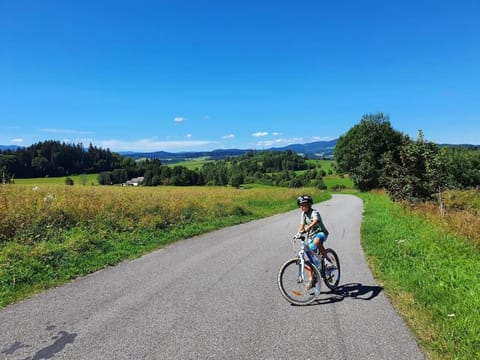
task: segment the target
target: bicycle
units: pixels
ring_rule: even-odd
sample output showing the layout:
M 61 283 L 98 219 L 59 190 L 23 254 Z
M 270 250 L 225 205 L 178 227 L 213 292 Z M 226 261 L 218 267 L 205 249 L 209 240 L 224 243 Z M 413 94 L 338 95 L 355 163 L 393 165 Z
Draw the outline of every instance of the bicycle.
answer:
M 327 257 L 334 266 L 326 270 L 322 255 L 314 253 L 305 242 L 305 236 L 302 235 L 293 237 L 292 242 L 295 252 L 296 240 L 300 240 L 300 249 L 297 256 L 289 260 L 282 265 L 279 271 L 277 280 L 280 291 L 284 298 L 293 305 L 307 305 L 313 302 L 320 293 L 321 283 L 322 278 L 329 290 L 335 290 L 339 284 L 340 278 L 340 262 L 338 256 L 334 250 L 326 247 Z M 313 278 L 313 286 L 309 289 L 309 283 Z

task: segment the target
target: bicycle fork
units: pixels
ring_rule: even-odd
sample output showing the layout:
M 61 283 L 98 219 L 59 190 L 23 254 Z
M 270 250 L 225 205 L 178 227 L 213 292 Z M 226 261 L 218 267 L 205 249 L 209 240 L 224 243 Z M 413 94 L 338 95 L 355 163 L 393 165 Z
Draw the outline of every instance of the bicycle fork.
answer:
M 297 282 L 299 283 L 303 283 L 305 279 L 305 267 L 304 250 L 301 250 L 299 253 L 299 259 L 298 276 Z

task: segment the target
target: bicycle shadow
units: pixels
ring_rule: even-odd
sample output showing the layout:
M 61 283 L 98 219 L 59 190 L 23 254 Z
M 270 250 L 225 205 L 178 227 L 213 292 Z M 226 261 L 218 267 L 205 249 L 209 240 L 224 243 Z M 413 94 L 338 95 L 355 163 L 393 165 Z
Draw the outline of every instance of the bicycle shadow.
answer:
M 319 294 L 331 294 L 332 296 L 324 298 L 322 297 L 318 298 L 313 304 L 325 304 L 334 303 L 342 301 L 346 298 L 351 298 L 359 300 L 370 300 L 378 296 L 382 291 L 383 287 L 378 286 L 374 286 L 364 285 L 360 283 L 351 283 L 338 286 L 335 290 L 327 291 L 323 291 Z

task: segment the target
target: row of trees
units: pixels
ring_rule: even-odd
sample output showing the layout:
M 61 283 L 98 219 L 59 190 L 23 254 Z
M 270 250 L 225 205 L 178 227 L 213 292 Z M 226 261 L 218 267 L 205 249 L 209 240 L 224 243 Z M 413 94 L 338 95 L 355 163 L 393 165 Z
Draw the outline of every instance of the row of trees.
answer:
M 337 172 L 350 174 L 356 187 L 362 191 L 366 191 L 377 188 L 385 188 L 393 200 L 423 201 L 432 199 L 436 195 L 446 189 L 457 188 L 471 188 L 480 186 L 480 149 L 473 147 L 442 147 L 424 139 L 423 133 L 419 131 L 418 138 L 414 140 L 392 128 L 388 117 L 381 113 L 365 115 L 357 125 L 352 128 L 338 140 L 334 155 L 337 165 Z
M 145 160 L 137 163 L 136 173 L 144 176 L 143 186 L 171 185 L 180 186 L 205 185 L 231 185 L 237 187 L 245 183 L 260 183 L 279 186 L 292 187 L 313 186 L 321 188 L 325 187 L 322 179 L 327 173 L 322 170 L 317 170 L 316 166 L 309 166 L 305 158 L 291 151 L 283 152 L 251 152 L 235 157 L 229 157 L 223 160 L 218 160 L 206 163 L 199 169 L 192 170 L 180 165 L 171 167 L 162 165 L 159 159 Z M 99 177 L 99 184 L 118 184 L 126 182 L 126 175 L 133 172 L 130 168 L 130 171 L 117 169 L 113 171 L 102 172 Z M 298 170 L 305 170 L 302 175 L 296 175 Z

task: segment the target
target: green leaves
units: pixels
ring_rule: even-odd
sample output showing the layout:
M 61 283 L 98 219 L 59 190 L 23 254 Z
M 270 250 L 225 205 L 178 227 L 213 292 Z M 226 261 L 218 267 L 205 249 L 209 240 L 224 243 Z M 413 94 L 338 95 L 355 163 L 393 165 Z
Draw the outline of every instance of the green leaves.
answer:
M 380 187 L 380 177 L 384 170 L 383 158 L 384 154 L 391 152 L 392 153 L 397 150 L 402 141 L 403 135 L 392 128 L 388 117 L 381 113 L 364 115 L 360 123 L 352 128 L 344 135 L 340 137 L 337 143 L 334 156 L 338 167 L 338 172 L 350 174 L 354 182 L 355 187 L 362 191 L 368 191 Z

